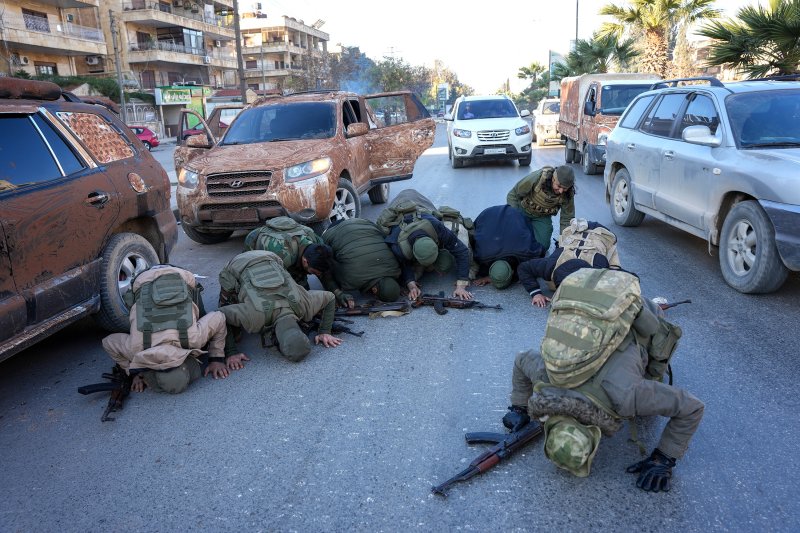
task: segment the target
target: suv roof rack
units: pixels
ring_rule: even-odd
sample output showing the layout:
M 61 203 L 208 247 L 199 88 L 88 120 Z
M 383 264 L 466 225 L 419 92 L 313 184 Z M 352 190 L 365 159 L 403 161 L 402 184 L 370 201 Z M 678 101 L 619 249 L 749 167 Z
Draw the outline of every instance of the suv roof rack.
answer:
M 755 78 L 744 80 L 742 81 L 766 81 L 770 80 L 779 81 L 800 81 L 800 74 L 791 74 L 787 75 L 778 75 Z
M 320 89 L 318 90 L 310 90 L 291 92 L 292 93 L 286 92 L 282 96 L 289 96 L 301 94 L 324 94 L 334 92 L 342 92 L 335 89 Z
M 677 87 L 679 82 L 696 81 L 707 81 L 711 86 L 718 87 L 726 87 L 723 83 L 715 77 L 711 76 L 702 76 L 696 77 L 679 78 L 667 80 L 661 80 L 652 84 L 649 90 L 672 87 Z

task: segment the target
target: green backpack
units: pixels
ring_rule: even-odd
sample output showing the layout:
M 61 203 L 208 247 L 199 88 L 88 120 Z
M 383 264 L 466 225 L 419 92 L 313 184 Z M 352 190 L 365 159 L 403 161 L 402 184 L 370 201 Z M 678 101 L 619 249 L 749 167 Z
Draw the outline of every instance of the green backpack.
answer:
M 185 349 L 189 349 L 188 336 L 188 329 L 195 323 L 192 304 L 197 303 L 201 317 L 204 312 L 201 293 L 204 288 L 198 283 L 194 288 L 187 284 L 177 270 L 184 270 L 171 266 L 167 267 L 159 266 L 165 272 L 152 280 L 143 284 L 135 290 L 128 291 L 124 296 L 125 303 L 130 307 L 135 303 L 137 304 L 137 329 L 143 333 L 143 348 L 148 350 L 152 345 L 152 333 L 167 330 L 178 330 L 181 346 Z
M 541 352 L 550 382 L 554 385 L 565 388 L 576 388 L 596 374 L 627 336 L 636 317 L 642 306 L 640 285 L 637 277 L 626 272 L 606 269 L 582 269 L 564 279 L 553 298 L 541 347 Z
M 293 255 L 297 255 L 300 246 L 321 242 L 321 240 L 312 229 L 299 223 L 287 216 L 281 216 L 267 221 L 265 225 L 252 231 L 245 239 L 245 251 L 260 250 L 275 251 L 274 247 L 277 246 L 281 248 L 288 247 Z

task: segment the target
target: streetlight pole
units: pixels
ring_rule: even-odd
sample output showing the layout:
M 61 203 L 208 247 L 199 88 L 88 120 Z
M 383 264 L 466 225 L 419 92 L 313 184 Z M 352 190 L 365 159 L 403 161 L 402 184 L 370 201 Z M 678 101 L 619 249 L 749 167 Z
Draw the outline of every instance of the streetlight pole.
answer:
M 576 0 L 576 8 L 575 29 L 575 45 L 577 48 L 578 34 L 578 24 L 579 4 L 579 0 Z

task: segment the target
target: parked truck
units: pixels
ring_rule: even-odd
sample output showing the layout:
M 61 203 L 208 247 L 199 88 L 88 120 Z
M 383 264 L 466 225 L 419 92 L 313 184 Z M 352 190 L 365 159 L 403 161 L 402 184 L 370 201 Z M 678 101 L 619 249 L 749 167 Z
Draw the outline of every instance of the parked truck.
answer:
M 658 75 L 631 73 L 606 73 L 602 74 L 587 74 L 562 79 L 560 97 L 561 101 L 558 128 L 565 141 L 565 163 L 576 163 L 581 162 L 584 173 L 590 175 L 598 173 L 599 168 L 605 166 L 605 150 L 607 138 L 629 103 L 639 94 L 649 89 L 652 84 L 661 79 Z

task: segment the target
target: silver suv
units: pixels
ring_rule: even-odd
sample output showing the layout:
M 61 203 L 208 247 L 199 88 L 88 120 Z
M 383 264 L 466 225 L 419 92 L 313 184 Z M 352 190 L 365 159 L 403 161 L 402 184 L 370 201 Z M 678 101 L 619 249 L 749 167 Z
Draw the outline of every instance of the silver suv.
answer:
M 624 226 L 638 226 L 646 214 L 702 238 L 719 247 L 720 266 L 724 279 L 731 286 L 742 293 L 765 293 L 777 290 L 785 282 L 789 271 L 800 271 L 800 84 L 797 76 L 722 84 L 717 78 L 693 78 L 660 82 L 631 102 L 608 141 L 605 173 L 606 197 L 615 223 Z

